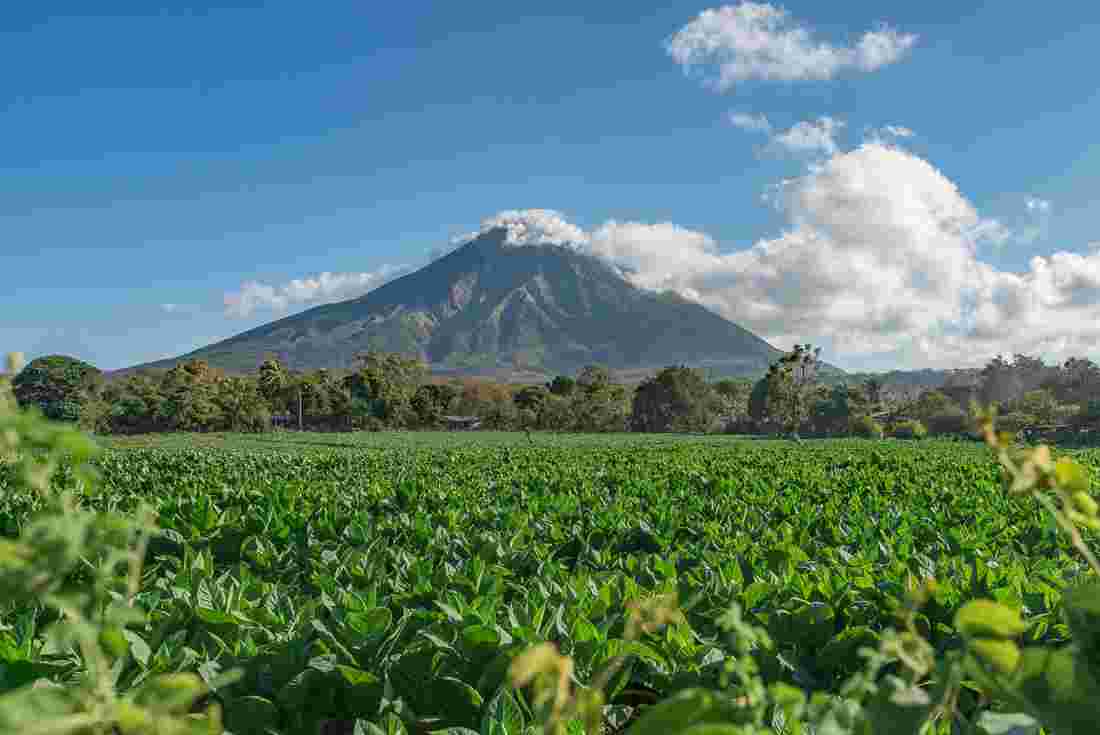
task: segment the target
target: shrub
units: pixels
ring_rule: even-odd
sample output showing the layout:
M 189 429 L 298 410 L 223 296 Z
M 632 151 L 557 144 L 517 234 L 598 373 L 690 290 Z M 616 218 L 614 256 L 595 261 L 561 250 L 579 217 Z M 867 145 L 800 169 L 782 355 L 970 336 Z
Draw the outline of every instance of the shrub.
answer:
M 854 436 L 858 436 L 872 438 L 882 438 L 884 434 L 883 427 L 871 417 L 866 415 L 854 417 L 850 425 L 850 431 Z
M 928 433 L 927 429 L 920 421 L 914 420 L 906 420 L 897 423 L 893 426 L 892 435 L 897 438 L 906 439 L 920 439 L 926 437 Z
M 965 434 L 969 429 L 969 421 L 966 415 L 959 409 L 941 412 L 930 416 L 924 421 L 928 431 L 932 435 Z

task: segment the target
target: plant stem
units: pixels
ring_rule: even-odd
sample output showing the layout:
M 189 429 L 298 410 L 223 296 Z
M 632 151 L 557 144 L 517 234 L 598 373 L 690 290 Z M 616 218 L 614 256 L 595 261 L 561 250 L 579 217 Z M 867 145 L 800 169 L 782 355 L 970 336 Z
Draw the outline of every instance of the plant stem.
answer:
M 1068 534 L 1075 549 L 1081 554 L 1096 573 L 1100 575 L 1100 562 L 1085 543 L 1075 524 L 1058 509 L 1052 499 L 1042 493 L 1034 492 L 1033 494 L 1037 499 L 1054 517 L 1063 530 Z

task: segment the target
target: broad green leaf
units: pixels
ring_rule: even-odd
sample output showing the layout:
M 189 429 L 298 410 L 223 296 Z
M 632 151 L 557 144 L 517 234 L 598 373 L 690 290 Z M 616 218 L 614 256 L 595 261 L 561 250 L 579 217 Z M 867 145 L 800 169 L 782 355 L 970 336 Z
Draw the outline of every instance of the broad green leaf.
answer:
M 955 618 L 955 626 L 962 635 L 973 638 L 992 638 L 1009 639 L 1021 635 L 1029 626 L 1021 619 L 1019 612 L 1004 605 L 988 600 L 974 600 L 961 607 Z

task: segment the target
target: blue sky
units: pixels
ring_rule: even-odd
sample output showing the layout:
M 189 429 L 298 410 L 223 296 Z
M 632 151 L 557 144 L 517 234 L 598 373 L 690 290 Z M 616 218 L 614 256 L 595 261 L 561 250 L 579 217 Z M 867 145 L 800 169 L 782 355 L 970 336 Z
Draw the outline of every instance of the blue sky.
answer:
M 1088 245 L 1100 240 L 1100 81 L 1093 72 L 1100 4 L 1066 3 L 1043 13 L 1026 4 L 892 1 L 829 3 L 793 0 L 764 11 L 696 2 L 376 2 L 325 0 L 309 4 L 285 2 L 189 3 L 128 2 L 17 4 L 0 19 L 0 62 L 4 66 L 0 184 L 0 350 L 73 354 L 107 370 L 181 353 L 370 283 L 380 268 L 422 265 L 430 252 L 503 210 L 552 209 L 594 236 L 593 250 L 649 265 L 649 284 L 679 288 L 786 348 L 794 339 L 812 339 L 841 367 L 880 368 L 954 364 L 1006 349 L 1060 356 L 1095 352 L 1100 262 Z M 766 14 L 776 38 L 795 31 L 828 68 L 764 74 L 744 40 Z M 859 303 L 870 288 L 841 289 L 842 271 L 824 285 L 810 277 L 822 252 L 869 283 L 924 283 L 899 301 L 907 315 L 880 299 Z M 939 241 L 942 222 L 907 216 L 916 190 L 924 211 L 973 207 L 972 229 L 993 233 L 960 256 L 961 240 Z M 913 39 L 887 61 L 871 64 L 854 53 L 864 35 L 875 30 Z M 687 71 L 672 50 L 701 34 L 721 47 Z M 874 228 L 874 244 L 836 214 L 845 207 L 871 220 L 886 208 L 898 215 Z M 972 274 L 963 280 L 920 265 L 923 252 Z M 747 70 L 723 90 L 713 82 L 723 61 Z M 967 292 L 960 310 L 940 310 L 946 287 Z M 792 199 L 777 207 L 762 197 L 786 179 Z M 737 126 L 733 113 L 767 118 L 768 129 Z M 325 272 L 334 288 L 301 281 Z M 881 272 L 867 264 L 892 247 Z M 863 185 L 868 180 L 890 191 L 888 200 Z M 912 136 L 890 137 L 885 126 L 911 130 Z

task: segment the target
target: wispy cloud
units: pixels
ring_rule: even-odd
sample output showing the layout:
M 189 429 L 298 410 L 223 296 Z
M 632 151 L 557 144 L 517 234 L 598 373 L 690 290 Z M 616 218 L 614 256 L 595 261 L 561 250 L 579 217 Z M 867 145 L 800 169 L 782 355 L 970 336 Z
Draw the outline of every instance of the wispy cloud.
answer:
M 916 134 L 910 129 L 904 126 L 888 125 L 882 128 L 883 132 L 891 136 L 899 138 L 907 138 L 912 137 Z
M 410 271 L 408 266 L 385 266 L 375 272 L 345 273 L 322 273 L 317 276 L 291 280 L 281 285 L 271 285 L 253 281 L 243 283 L 239 291 L 226 294 L 223 300 L 226 315 L 233 318 L 247 318 L 260 309 L 286 313 L 293 307 L 312 306 L 358 297 Z
M 757 132 L 770 133 L 772 130 L 772 126 L 767 117 L 761 113 L 756 115 L 740 112 L 731 112 L 728 117 L 731 124 L 741 129 L 752 132 Z
M 823 116 L 813 121 L 801 121 L 788 130 L 774 136 L 772 140 L 772 147 L 799 154 L 806 154 L 823 153 L 830 156 L 837 152 L 838 146 L 835 139 L 838 132 L 845 127 L 845 123 L 827 116 Z
M 792 81 L 797 80 L 827 80 L 846 70 L 871 72 L 901 60 L 917 42 L 917 35 L 901 33 L 887 26 L 865 32 L 854 46 L 835 45 L 827 41 L 815 40 L 812 29 L 794 19 L 785 9 L 765 3 L 743 2 L 704 11 L 665 42 L 665 48 L 669 55 L 689 73 L 699 73 L 705 83 L 721 91 L 729 90 L 738 82 L 751 79 Z

